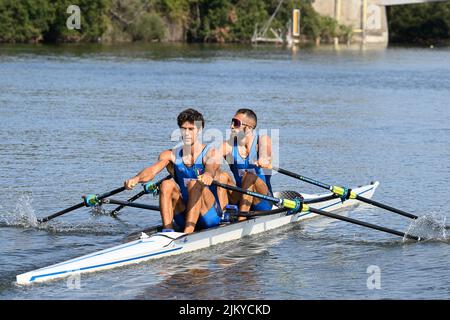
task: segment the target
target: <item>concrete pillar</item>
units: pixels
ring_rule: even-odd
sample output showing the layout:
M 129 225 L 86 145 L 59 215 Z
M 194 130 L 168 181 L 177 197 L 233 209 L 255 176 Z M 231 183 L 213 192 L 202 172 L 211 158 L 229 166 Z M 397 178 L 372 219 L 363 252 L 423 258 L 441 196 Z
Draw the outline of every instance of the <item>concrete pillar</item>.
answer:
M 378 4 L 380 0 L 316 0 L 312 3 L 314 8 L 319 14 L 335 18 L 340 24 L 351 25 L 354 31 L 352 42 L 371 44 L 369 43 L 387 44 L 388 40 L 388 30 L 386 12 L 385 6 Z

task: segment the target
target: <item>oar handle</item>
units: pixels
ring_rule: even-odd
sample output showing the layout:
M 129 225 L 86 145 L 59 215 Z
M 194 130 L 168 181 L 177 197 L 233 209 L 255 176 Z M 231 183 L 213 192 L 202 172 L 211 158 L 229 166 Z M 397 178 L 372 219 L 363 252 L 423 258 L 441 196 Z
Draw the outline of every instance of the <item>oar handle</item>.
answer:
M 278 198 L 272 197 L 267 195 L 263 195 L 252 191 L 237 187 L 225 184 L 219 182 L 214 180 L 211 184 L 225 189 L 226 189 L 246 194 L 255 197 L 272 202 L 278 204 L 282 204 L 283 200 Z
M 148 193 L 148 189 L 144 187 L 144 191 L 142 191 L 128 199 L 127 200 L 128 202 L 132 202 L 138 199 L 144 195 Z M 119 211 L 123 209 L 126 206 L 124 205 L 120 205 L 117 207 L 109 213 L 111 216 L 116 217 Z M 167 175 L 167 176 L 161 179 L 152 185 L 155 187 L 159 187 L 162 183 L 164 181 L 172 178 L 172 175 Z

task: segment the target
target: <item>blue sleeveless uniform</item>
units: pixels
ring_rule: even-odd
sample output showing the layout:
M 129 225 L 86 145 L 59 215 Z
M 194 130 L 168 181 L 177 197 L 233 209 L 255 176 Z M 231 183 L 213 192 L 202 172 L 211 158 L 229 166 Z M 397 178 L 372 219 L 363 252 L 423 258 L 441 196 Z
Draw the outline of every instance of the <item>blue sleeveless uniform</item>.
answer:
M 182 147 L 175 150 L 175 155 L 176 157 L 174 165 L 174 179 L 180 189 L 183 203 L 187 206 L 189 197 L 187 186 L 191 180 L 196 180 L 198 176 L 203 174 L 205 171 L 205 167 L 203 163 L 203 159 L 212 145 L 207 145 L 195 160 L 193 165 L 189 167 L 183 161 L 183 151 Z M 219 225 L 221 220 L 220 216 L 222 212 L 218 201 L 217 188 L 209 187 L 216 200 L 212 208 L 208 210 L 206 214 L 202 215 L 200 214 L 195 228 L 203 229 L 210 228 Z M 175 213 L 174 218 L 176 224 L 181 228 L 185 227 L 185 212 Z
M 270 181 L 271 177 L 271 174 L 267 174 L 263 171 L 267 171 L 253 164 L 258 160 L 258 152 L 257 145 L 259 136 L 256 134 L 252 143 L 249 154 L 245 159 L 241 157 L 238 150 L 237 139 L 235 139 L 232 151 L 233 159 L 233 163 L 229 164 L 231 172 L 233 173 L 236 183 L 238 187 L 242 187 L 242 178 L 245 172 L 253 173 L 267 185 L 269 191 L 268 195 L 272 196 L 272 189 Z M 252 211 L 263 211 L 272 209 L 272 203 L 266 200 L 261 200 L 258 204 L 250 206 Z

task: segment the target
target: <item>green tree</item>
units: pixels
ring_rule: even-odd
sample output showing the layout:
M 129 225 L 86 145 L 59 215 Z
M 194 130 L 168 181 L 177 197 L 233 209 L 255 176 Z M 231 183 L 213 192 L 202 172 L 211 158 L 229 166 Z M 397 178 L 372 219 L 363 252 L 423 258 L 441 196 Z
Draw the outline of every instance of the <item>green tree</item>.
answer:
M 56 1 L 51 1 L 53 6 L 54 14 L 48 29 L 44 34 L 44 40 L 48 42 L 60 42 L 91 41 L 98 41 L 106 29 L 108 21 L 107 13 L 110 4 L 110 0 L 78 0 L 76 4 L 80 7 L 81 19 L 81 30 L 69 30 L 66 25 L 66 22 L 69 16 L 67 12 L 68 7 L 73 4 L 73 0 L 58 0 Z
M 189 0 L 158 0 L 157 5 L 157 9 L 159 13 L 163 16 L 167 17 L 170 21 L 179 21 L 185 26 L 189 18 Z
M 407 43 L 419 43 L 450 42 L 450 1 L 440 3 L 433 3 L 398 6 L 388 7 L 389 34 L 390 42 Z
M 71 0 L 0 0 L 0 42 L 60 42 L 99 41 L 104 35 L 104 39 L 124 41 L 146 41 L 163 40 L 169 30 L 177 30 L 176 37 L 185 39 L 191 42 L 249 42 L 257 24 L 260 28 L 266 23 L 277 7 L 281 0 L 78 0 L 76 3 L 81 9 L 81 30 L 69 30 L 65 24 L 69 16 L 67 12 L 68 5 L 76 4 Z M 339 26 L 334 19 L 320 16 L 313 8 L 310 0 L 284 0 L 270 27 L 284 35 L 288 30 L 293 8 L 301 9 L 301 34 L 308 38 L 329 40 L 334 37 L 342 37 L 351 35 L 351 30 L 344 26 Z M 425 21 L 422 25 L 438 36 L 442 36 L 442 30 L 448 30 L 448 20 Z M 409 12 L 405 12 L 401 24 L 411 18 Z
M 269 17 L 269 14 L 267 10 L 267 6 L 264 1 L 256 0 L 242 0 L 238 1 L 233 12 L 234 15 L 231 27 L 231 30 L 233 41 L 245 42 L 250 40 L 253 33 L 257 24 L 260 27 L 266 22 Z
M 129 26 L 129 31 L 135 41 L 160 41 L 164 38 L 166 30 L 164 23 L 159 15 L 155 13 L 144 13 L 133 23 Z
M 54 11 L 47 0 L 0 0 L 0 42 L 36 42 L 42 40 L 42 34 L 49 29 L 49 25 L 54 15 Z

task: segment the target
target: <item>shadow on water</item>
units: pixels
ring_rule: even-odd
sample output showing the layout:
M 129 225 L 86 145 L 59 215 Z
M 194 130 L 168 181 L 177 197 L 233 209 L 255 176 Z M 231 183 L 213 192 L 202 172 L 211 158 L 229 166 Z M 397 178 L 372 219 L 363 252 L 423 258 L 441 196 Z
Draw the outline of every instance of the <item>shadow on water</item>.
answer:
M 306 231 L 301 223 L 274 230 L 262 235 L 253 236 L 189 254 L 189 258 L 184 256 L 166 259 L 152 263 L 153 267 L 158 270 L 163 269 L 159 274 L 163 280 L 146 288 L 134 298 L 139 299 L 223 299 L 228 296 L 234 299 L 257 299 L 266 294 L 266 288 L 258 287 L 261 283 L 258 267 L 258 263 L 262 259 L 261 264 L 271 264 L 270 260 L 274 262 L 281 258 L 271 253 L 272 249 L 280 245 L 284 247 L 288 244 L 287 250 L 296 250 L 306 245 L 311 248 L 317 245 L 326 248 L 339 248 L 350 247 L 354 249 L 363 247 L 370 251 L 397 249 L 407 245 L 423 245 L 413 241 L 403 241 L 401 237 L 388 240 L 381 240 L 377 238 L 363 239 L 353 236 L 316 232 L 312 230 Z M 430 244 L 437 242 L 442 243 L 443 239 L 438 240 L 426 240 Z
M 157 44 L 140 42 L 127 44 L 49 44 L 27 45 L 2 45 L 2 50 L 0 57 L 8 57 L 29 58 L 33 56 L 59 60 L 69 59 L 92 58 L 100 60 L 112 60 L 117 61 L 134 59 L 143 60 L 182 60 L 186 59 L 193 60 L 213 59 L 216 57 L 225 58 L 227 57 L 244 58 L 248 57 L 250 47 L 247 45 L 229 44 L 225 45 L 221 44 L 195 44 L 173 43 L 161 43 Z M 268 52 L 277 54 L 286 53 L 285 49 L 268 46 L 261 50 L 254 50 L 255 56 L 267 56 Z
M 188 254 L 155 261 L 151 263 L 154 270 L 164 270 L 158 274 L 163 276 L 163 280 L 146 288 L 134 298 L 139 299 L 222 299 L 231 295 L 236 299 L 242 299 L 249 298 L 249 293 L 242 292 L 242 287 L 235 292 L 225 292 L 234 288 L 239 288 L 239 283 L 249 285 L 254 290 L 257 285 L 257 272 L 254 260 L 262 257 L 271 259 L 270 248 L 276 246 L 287 239 L 293 226 L 287 226 L 276 230 L 271 230 L 266 233 L 240 239 Z

